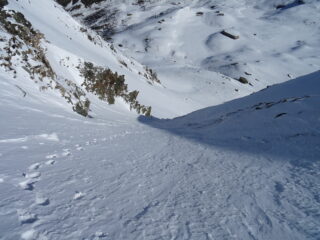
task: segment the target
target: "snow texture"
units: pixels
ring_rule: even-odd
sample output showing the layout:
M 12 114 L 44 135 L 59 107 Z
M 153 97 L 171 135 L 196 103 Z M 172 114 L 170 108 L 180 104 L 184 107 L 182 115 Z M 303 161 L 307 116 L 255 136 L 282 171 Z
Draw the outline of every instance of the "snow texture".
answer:
M 39 87 L 20 66 L 18 61 L 14 63 L 17 68 L 16 77 L 4 67 L 0 67 L 0 240 L 108 239 L 119 240 L 138 239 L 149 240 L 164 239 L 191 240 L 236 239 L 281 239 L 285 240 L 320 239 L 320 54 L 319 1 L 305 0 L 303 4 L 280 1 L 285 7 L 275 8 L 279 1 L 272 0 L 258 1 L 182 1 L 178 4 L 170 1 L 151 1 L 146 8 L 123 1 L 117 1 L 118 21 L 129 18 L 123 25 L 119 25 L 113 38 L 116 53 L 110 49 L 110 44 L 92 32 L 98 43 L 91 42 L 85 33 L 79 30 L 84 26 L 52 0 L 10 1 L 4 8 L 22 12 L 35 28 L 44 34 L 46 41 L 41 42 L 56 74 L 80 85 L 83 80 L 76 66 L 79 62 L 90 61 L 125 75 L 130 90 L 140 90 L 139 101 L 153 108 L 153 118 L 141 117 L 130 111 L 125 103 L 118 99 L 115 105 L 109 105 L 90 95 L 92 103 L 92 118 L 86 118 L 73 112 L 68 103 L 53 89 L 39 92 Z M 145 71 L 142 63 L 156 69 L 162 84 L 150 84 L 139 72 Z M 222 29 L 241 37 L 235 41 L 219 34 Z M 236 78 L 244 75 L 251 84 L 241 84 Z M 119 59 L 127 61 L 129 69 L 118 63 Z M 146 51 L 144 43 L 147 37 L 150 41 Z M 1 37 L 9 36 L 0 28 Z M 89 7 L 78 11 L 92 11 Z

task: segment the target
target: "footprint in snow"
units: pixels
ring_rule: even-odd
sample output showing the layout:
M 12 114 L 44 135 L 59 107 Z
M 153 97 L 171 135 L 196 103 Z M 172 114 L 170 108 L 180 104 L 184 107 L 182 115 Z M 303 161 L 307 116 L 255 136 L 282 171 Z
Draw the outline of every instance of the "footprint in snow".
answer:
M 71 155 L 71 151 L 68 149 L 63 149 L 63 151 L 62 156 L 67 157 L 65 156 L 70 156 Z
M 32 191 L 34 188 L 34 183 L 37 182 L 33 179 L 27 179 L 27 180 L 20 182 L 19 185 L 23 190 L 27 190 Z
M 35 172 L 31 173 L 25 173 L 21 174 L 26 178 L 26 180 L 19 183 L 19 185 L 23 190 L 27 190 L 32 191 L 34 189 L 34 185 L 38 180 L 41 175 L 41 173 L 39 172 Z
M 74 200 L 78 200 L 84 197 L 86 195 L 84 193 L 80 192 L 76 192 L 76 193 L 73 198 Z
M 45 240 L 50 239 L 47 236 L 41 233 L 39 233 L 34 229 L 30 229 L 26 231 L 21 234 L 21 239 L 26 240 Z
M 48 155 L 47 154 L 46 159 L 54 159 L 58 157 L 58 155 L 56 154 L 50 154 L 52 155 Z
M 107 237 L 107 234 L 103 232 L 97 231 L 99 232 L 96 232 L 94 236 L 98 239 L 104 238 Z
M 36 170 L 40 168 L 41 164 L 39 163 L 35 163 L 31 165 L 28 167 L 28 170 Z
M 23 176 L 28 179 L 35 179 L 40 177 L 41 175 L 41 173 L 39 172 L 33 172 L 31 173 L 23 173 Z
M 25 210 L 17 210 L 18 218 L 21 224 L 29 224 L 34 222 L 38 220 L 38 219 L 37 215 L 29 212 Z
M 76 148 L 78 151 L 83 151 L 84 149 L 84 148 L 80 146 Z
M 53 165 L 57 162 L 54 160 L 49 160 L 44 163 L 47 165 Z
M 50 204 L 50 203 L 49 199 L 45 197 L 40 194 L 37 194 L 36 196 L 35 203 L 38 205 L 45 206 Z
M 35 230 L 33 229 L 29 229 L 31 230 L 28 230 L 24 232 L 21 234 L 21 238 L 24 240 L 31 240 L 36 239 L 36 235 L 37 235 Z

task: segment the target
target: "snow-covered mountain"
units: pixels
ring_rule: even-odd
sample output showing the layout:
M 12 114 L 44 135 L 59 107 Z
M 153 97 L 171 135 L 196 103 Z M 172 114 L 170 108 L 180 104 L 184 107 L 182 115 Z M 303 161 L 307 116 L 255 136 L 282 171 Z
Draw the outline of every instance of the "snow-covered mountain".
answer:
M 0 6 L 0 239 L 10 240 L 23 239 L 147 239 L 207 240 L 215 239 L 320 239 L 320 233 L 320 56 L 320 20 L 319 16 L 320 2 L 316 0 L 292 1 L 208 1 L 200 0 L 186 1 L 151 0 L 147 1 L 81 0 L 24 0 L 10 1 L 1 0 Z
M 75 17 L 117 45 L 121 46 L 123 51 L 155 69 L 163 81 L 170 81 L 180 75 L 183 82 L 196 79 L 204 79 L 214 85 L 214 89 L 209 90 L 220 96 L 219 85 L 223 84 L 214 75 L 217 71 L 237 81 L 242 77 L 247 79 L 250 85 L 247 89 L 230 86 L 227 81 L 227 90 L 232 91 L 239 91 L 241 96 L 249 92 L 254 92 L 273 84 L 282 82 L 319 70 L 319 41 L 319 1 L 278 0 L 258 1 L 237 0 L 217 1 L 197 0 L 171 1 L 165 0 L 135 1 L 129 0 L 117 1 L 109 0 L 90 5 L 85 5 L 78 1 L 74 4 L 70 3 L 66 8 Z M 222 31 L 232 34 L 236 39 L 229 38 L 222 34 Z M 228 91 L 222 91 L 224 96 Z M 192 99 L 192 93 L 187 96 Z M 215 104 L 221 103 L 213 100 Z

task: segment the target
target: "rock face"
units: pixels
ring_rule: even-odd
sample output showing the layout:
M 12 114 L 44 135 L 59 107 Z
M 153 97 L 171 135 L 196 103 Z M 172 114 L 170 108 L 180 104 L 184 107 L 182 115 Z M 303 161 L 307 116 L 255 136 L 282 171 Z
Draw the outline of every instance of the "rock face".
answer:
M 56 0 L 58 3 L 65 7 L 66 6 L 70 3 L 72 2 L 72 4 L 75 4 L 79 2 L 79 0 Z M 103 1 L 105 0 L 81 0 L 82 3 L 87 7 L 95 3 L 98 3 Z M 3 0 L 5 1 L 7 0 Z
M 1 9 L 6 5 L 8 4 L 8 1 L 6 0 L 0 0 L 0 9 Z
M 114 9 L 110 9 L 109 2 L 102 0 L 54 0 L 61 5 L 75 17 L 78 17 L 80 21 L 81 21 L 87 26 L 93 30 L 97 32 L 106 39 L 111 36 L 114 32 L 114 27 L 116 24 L 116 15 L 117 11 Z M 99 3 L 102 2 L 106 2 L 106 6 L 96 9 L 89 7 L 95 3 Z M 83 8 L 87 8 L 88 11 L 85 15 L 83 12 Z

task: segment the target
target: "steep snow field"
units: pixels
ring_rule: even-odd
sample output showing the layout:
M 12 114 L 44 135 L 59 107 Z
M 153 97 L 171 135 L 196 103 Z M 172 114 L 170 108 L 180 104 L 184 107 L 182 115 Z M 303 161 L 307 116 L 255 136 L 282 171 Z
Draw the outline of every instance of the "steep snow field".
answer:
M 123 45 L 123 49 L 141 62 L 157 70 L 161 79 L 171 87 L 170 82 L 177 83 L 177 78 L 186 85 L 193 86 L 195 82 L 201 87 L 205 81 L 212 85 L 205 87 L 214 97 L 213 101 L 209 96 L 205 96 L 211 104 L 218 104 L 227 99 L 243 96 L 249 92 L 254 92 L 273 84 L 282 82 L 319 70 L 320 57 L 319 47 L 320 37 L 319 32 L 320 20 L 319 16 L 320 6 L 319 1 L 298 1 L 262 1 L 228 0 L 226 1 L 179 1 L 176 5 L 169 1 L 153 1 L 154 3 L 146 3 L 142 10 L 140 6 L 129 4 L 119 3 L 119 18 L 122 20 L 114 37 L 114 42 Z M 244 89 L 234 86 L 228 81 L 221 81 L 216 76 L 216 71 L 232 78 L 232 83 L 241 77 L 247 78 L 251 85 Z M 240 37 L 236 41 L 221 34 L 223 30 Z M 198 99 L 198 97 L 193 95 L 198 89 L 188 91 L 188 97 Z M 179 85 L 173 84 L 172 89 L 179 89 Z M 220 89 L 222 84 L 226 84 L 225 88 Z M 277 8 L 281 4 L 286 7 Z
M 55 2 L 47 0 L 11 1 L 5 8 L 22 12 L 35 28 L 45 35 L 42 44 L 47 59 L 56 74 L 55 85 L 67 78 L 81 89 L 83 80 L 78 68 L 79 63 L 89 61 L 124 75 L 130 90 L 140 90 L 138 98 L 141 103 L 152 106 L 153 118 L 139 116 L 122 100 L 117 97 L 115 105 L 109 105 L 90 92 L 86 95 L 91 101 L 91 119 L 78 115 L 56 89 L 43 89 L 44 84 L 52 84 L 49 78 L 31 79 L 18 55 L 12 58 L 12 70 L 2 65 L 0 70 L 0 239 L 8 240 L 25 239 L 73 239 L 154 240 L 159 239 L 196 240 L 227 239 L 320 239 L 320 104 L 319 39 L 319 1 L 308 1 L 304 4 L 292 4 L 274 11 L 274 1 L 226 1 L 212 10 L 215 1 L 181 1 L 177 6 L 164 1 L 158 1 L 144 12 L 141 6 L 129 5 L 119 1 L 116 7 L 122 9 L 118 21 L 132 13 L 130 22 L 114 36 L 114 45 L 122 43 L 122 47 L 113 47 L 76 21 Z M 210 56 L 223 60 L 229 54 L 231 59 L 247 64 L 226 73 L 212 60 L 204 62 Z M 145 69 L 139 62 L 157 70 L 161 85 L 144 77 Z M 232 40 L 214 33 L 222 28 L 240 35 L 239 40 Z M 7 51 L 5 40 L 11 36 L 0 28 L 1 56 Z M 154 29 L 159 19 L 154 20 L 154 12 L 163 12 L 160 18 L 165 18 L 161 31 Z M 235 81 L 245 71 L 253 75 L 245 75 L 253 86 Z M 294 44 L 298 39 L 305 42 L 296 51 L 289 48 L 290 39 Z M 247 36 L 252 29 L 258 34 L 259 43 Z M 284 82 L 239 99 L 268 85 Z M 146 37 L 152 39 L 146 52 L 143 43 Z M 209 24 L 218 20 L 225 21 L 219 28 Z M 216 16 L 218 10 L 223 12 L 225 16 Z M 290 32 L 296 37 L 286 40 Z M 260 66 L 256 59 L 266 64 Z M 161 119 L 178 116 L 173 119 Z
M 32 98 L 24 98 L 16 91 L 15 102 L 1 105 L 1 120 L 2 132 L 0 142 L 0 176 L 1 182 L 0 235 L 2 239 L 91 239 L 297 239 L 318 239 L 320 235 L 319 222 L 319 192 L 320 144 L 319 72 L 283 85 L 277 86 L 247 98 L 195 112 L 188 116 L 172 120 L 140 119 L 141 124 L 132 117 L 113 113 L 111 119 L 87 119 L 69 112 L 62 112 L 60 108 L 33 102 Z
M 177 108 L 177 116 L 208 106 L 215 105 L 250 94 L 271 85 L 289 80 L 319 70 L 320 66 L 319 29 L 320 22 L 319 17 L 320 6 L 319 1 L 312 0 L 302 1 L 282 1 L 274 0 L 262 1 L 232 0 L 222 1 L 190 0 L 174 1 L 162 0 L 140 1 L 124 0 L 120 1 L 108 0 L 86 7 L 79 2 L 65 6 L 73 16 L 98 31 L 126 53 L 156 71 L 167 91 L 166 95 L 172 92 L 183 99 L 184 103 Z M 235 40 L 220 34 L 223 30 L 239 38 Z M 248 80 L 248 84 L 238 84 L 239 77 L 243 77 Z M 162 117 L 169 117 L 163 114 Z M 113 36 L 110 31 L 114 32 Z
M 35 1 L 31 2 L 23 1 L 9 3 L 11 8 L 22 12 L 33 25 L 33 27 L 43 33 L 47 42 L 43 44 L 47 51 L 46 55 L 54 71 L 57 75 L 57 79 L 67 79 L 78 84 L 80 86 L 83 80 L 77 68 L 80 62 L 88 61 L 100 66 L 108 67 L 114 71 L 124 75 L 130 90 L 139 90 L 138 100 L 143 104 L 148 106 L 152 106 L 152 115 L 159 117 L 172 117 L 181 115 L 197 109 L 209 106 L 216 102 L 221 102 L 250 93 L 247 87 L 238 82 L 234 82 L 226 76 L 216 73 L 214 75 L 215 80 L 221 85 L 217 87 L 213 86 L 212 73 L 206 75 L 204 72 L 198 80 L 199 75 L 195 72 L 189 72 L 187 77 L 188 81 L 184 81 L 179 71 L 184 72 L 180 70 L 175 73 L 179 76 L 175 81 L 165 82 L 161 84 L 155 83 L 151 85 L 145 77 L 145 68 L 134 59 L 130 57 L 126 57 L 117 50 L 113 51 L 109 44 L 106 43 L 92 32 L 85 32 L 81 31 L 82 26 L 74 20 L 60 7 L 52 1 L 44 2 Z M 126 111 L 128 107 L 121 103 L 120 99 L 116 104 L 118 108 Z M 243 93 L 239 94 L 233 89 L 243 89 Z M 93 108 L 96 106 L 94 97 L 91 99 Z M 188 83 L 189 79 L 196 79 L 196 83 Z M 94 42 L 89 40 L 88 35 L 94 38 Z M 96 115 L 99 111 L 94 111 L 90 114 Z M 28 75 L 22 70 L 21 76 Z M 39 19 L 47 19 L 43 22 Z M 128 66 L 124 66 L 121 62 L 126 64 Z M 188 95 L 192 96 L 190 101 Z M 19 62 L 15 64 L 19 67 Z M 48 9 L 46 12 L 42 9 Z
M 174 5 L 169 1 L 157 1 L 153 4 L 147 4 L 143 12 L 139 6 L 133 6 L 129 4 L 119 4 L 119 15 L 125 18 L 119 28 L 119 32 L 115 38 L 115 42 L 123 44 L 125 49 L 136 56 L 141 62 L 154 64 L 154 66 L 171 65 L 179 67 L 186 66 L 222 73 L 236 79 L 243 75 L 252 83 L 254 90 L 264 87 L 269 84 L 280 82 L 317 70 L 319 66 L 319 1 L 303 1 L 305 4 L 289 4 L 290 1 L 242 1 L 229 0 L 227 1 L 182 1 Z M 240 37 L 234 40 L 224 36 L 220 33 L 223 30 Z M 287 6 L 283 8 L 275 8 L 281 4 Z M 246 76 L 245 72 L 252 74 Z

